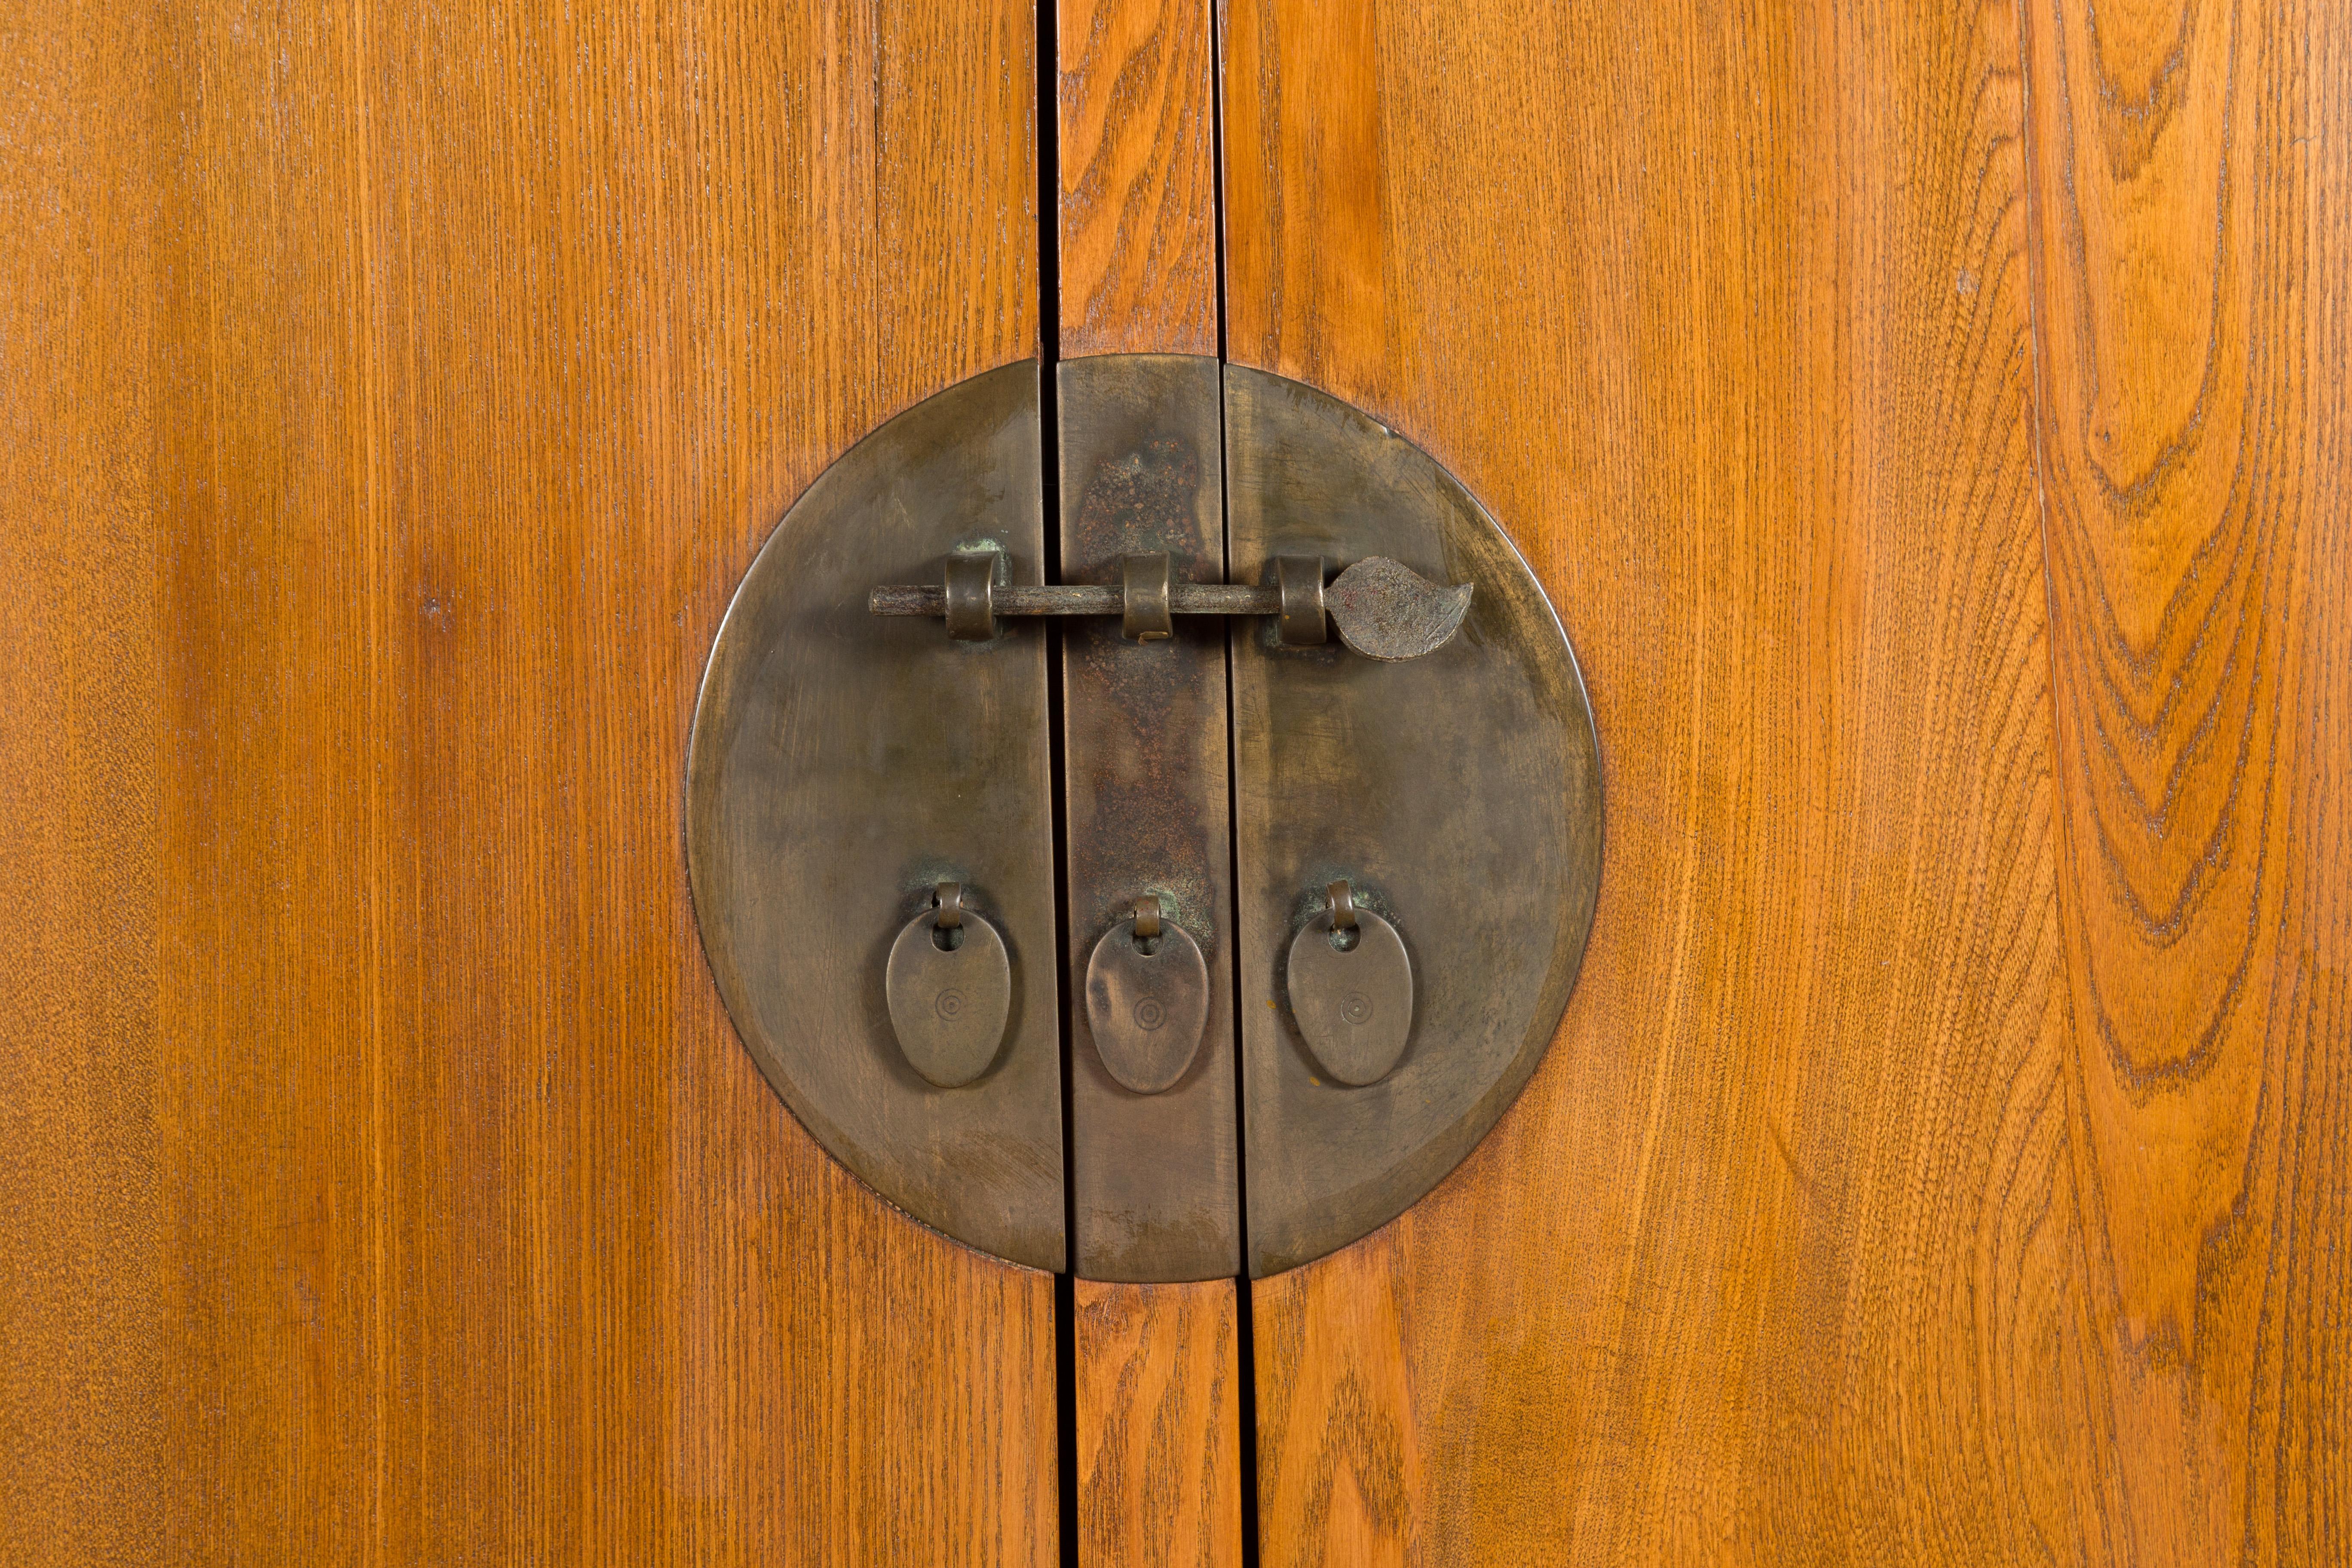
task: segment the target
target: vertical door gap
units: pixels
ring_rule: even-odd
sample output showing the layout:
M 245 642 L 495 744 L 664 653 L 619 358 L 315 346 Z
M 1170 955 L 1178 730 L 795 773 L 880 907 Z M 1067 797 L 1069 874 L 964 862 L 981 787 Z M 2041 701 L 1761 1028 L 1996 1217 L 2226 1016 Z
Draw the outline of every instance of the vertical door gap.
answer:
M 1234 1019 L 1236 1210 L 1241 1270 L 1235 1281 L 1239 1485 L 1243 1568 L 1256 1568 L 1259 1563 L 1257 1433 L 1254 1315 L 1247 1180 L 1247 1079 L 1242 1020 L 1246 1005 L 1244 986 L 1238 850 L 1240 823 L 1238 722 L 1234 667 L 1242 638 L 1251 634 L 1252 623 L 1244 617 L 1228 622 L 1226 650 L 1228 766 L 1229 886 L 1234 889 L 1234 929 L 1228 935 Z M 1231 431 L 1226 424 L 1222 370 L 1229 361 L 1226 229 L 1226 153 L 1223 133 L 1223 4 L 1210 0 L 1209 37 L 1211 80 L 1213 282 L 1216 355 L 1220 365 L 1220 510 L 1224 559 L 1229 581 L 1234 568 L 1229 503 Z
M 1055 968 L 1060 1020 L 1062 1149 L 1065 1218 L 1065 1268 L 1056 1276 L 1055 1296 L 1059 1560 L 1065 1568 L 1077 1568 L 1079 1498 L 1075 1279 L 1076 1247 L 1075 1130 L 1072 1119 L 1072 1009 L 1068 901 L 1057 889 L 1068 855 L 1061 624 L 1055 617 L 1045 617 L 1053 856 L 1056 886 Z M 1043 522 L 1042 582 L 1062 582 L 1057 368 L 1059 356 L 1058 47 L 1055 0 L 1035 0 L 1036 94 L 1033 136 L 1036 166 L 1039 404 Z

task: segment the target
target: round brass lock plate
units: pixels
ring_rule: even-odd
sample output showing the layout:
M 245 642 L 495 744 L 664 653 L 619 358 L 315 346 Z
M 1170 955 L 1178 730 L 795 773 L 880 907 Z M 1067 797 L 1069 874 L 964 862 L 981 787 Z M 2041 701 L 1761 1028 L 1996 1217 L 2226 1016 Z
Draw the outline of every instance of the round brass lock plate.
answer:
M 1036 363 L 977 375 L 895 416 L 857 442 L 794 502 L 745 574 L 711 650 L 689 750 L 685 834 L 698 925 L 729 1016 L 775 1089 L 831 1154 L 908 1214 L 979 1249 L 1044 1270 L 1069 1266 L 1071 1209 L 1136 1234 L 1082 1252 L 1107 1279 L 1189 1279 L 1241 1267 L 1263 1278 L 1348 1246 L 1419 1201 L 1492 1129 L 1549 1049 L 1580 966 L 1601 875 L 1601 771 L 1591 711 L 1561 620 L 1505 530 L 1425 451 L 1337 398 L 1264 372 L 1164 356 L 1106 356 L 1063 366 L 1063 453 L 1093 452 L 1086 483 L 1063 476 L 1066 506 L 1163 436 L 1150 389 L 1183 383 L 1186 437 L 1223 487 L 1222 564 L 1172 582 L 1164 552 L 1122 557 L 1123 589 L 1076 582 L 1046 587 Z M 1229 771 L 1145 767 L 1148 743 L 1068 748 L 1098 817 L 1089 865 L 1118 865 L 1118 898 L 1166 897 L 1157 946 L 1119 920 L 1091 943 L 1065 947 L 1052 743 L 1055 724 L 1145 742 L 1175 712 L 1213 711 Z M 1070 712 L 1053 710 L 1042 613 L 1179 634 L 1119 647 L 1176 662 L 1061 689 Z M 1218 1183 L 1246 1198 L 1172 1258 L 1139 1215 L 1164 1194 L 1208 1193 Z M 1222 823 L 1202 874 L 1139 849 L 1155 824 Z M 1355 935 L 1334 941 L 1341 886 L 1353 889 Z M 1123 810 L 1147 837 L 1118 840 Z M 937 932 L 961 909 L 962 938 Z

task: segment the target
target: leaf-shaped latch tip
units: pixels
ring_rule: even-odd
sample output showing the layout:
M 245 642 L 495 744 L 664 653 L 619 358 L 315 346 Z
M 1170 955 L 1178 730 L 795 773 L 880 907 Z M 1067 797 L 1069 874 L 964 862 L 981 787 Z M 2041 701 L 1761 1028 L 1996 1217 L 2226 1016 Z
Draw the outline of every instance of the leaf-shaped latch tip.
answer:
M 1475 585 L 1468 584 L 1445 586 L 1432 583 L 1392 559 L 1370 556 L 1346 568 L 1325 591 L 1325 605 L 1347 647 L 1364 656 L 1385 661 L 1408 660 L 1435 651 L 1453 637 L 1467 614 Z

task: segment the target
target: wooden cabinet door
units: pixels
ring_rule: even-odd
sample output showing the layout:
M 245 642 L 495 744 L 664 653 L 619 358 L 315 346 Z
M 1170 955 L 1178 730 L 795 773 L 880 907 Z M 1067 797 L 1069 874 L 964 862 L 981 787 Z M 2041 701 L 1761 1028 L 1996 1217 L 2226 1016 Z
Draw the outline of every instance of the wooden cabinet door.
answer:
M 1438 455 L 1493 509 L 1549 586 L 1586 670 L 1605 760 L 1608 848 L 1591 945 L 1558 1043 L 1515 1109 L 1445 1185 L 1382 1233 L 1254 1289 L 1257 1535 L 1264 1563 L 2321 1563 L 2346 1559 L 2347 1137 L 2352 1098 L 2352 821 L 2341 781 L 2352 752 L 2351 28 L 2341 7 L 2001 4 L 1535 5 L 1413 0 L 1229 0 L 1223 47 L 1228 353 L 1348 396 Z
M 698 675 L 731 588 L 791 499 L 851 441 L 912 401 L 1037 349 L 1034 22 L 1021 0 L 756 5 L 72 6 L 36 0 L 12 22 L 0 119 L 6 531 L 0 896 L 0 1559 L 25 1563 L 1054 1563 L 1059 1536 L 1053 1278 L 995 1263 L 907 1222 L 829 1161 L 783 1109 L 732 1035 L 699 952 L 679 850 L 684 752 Z
M 2347 1556 L 2352 758 L 2352 24 L 2327 5 L 1796 0 L 1761 7 L 1406 0 L 890 0 L 762 6 L 29 5 L 15 18 L 0 115 L 0 1559 L 14 1563 L 2331 1563 Z M 1212 353 L 1327 388 L 1429 449 L 1490 507 L 1549 589 L 1580 657 L 1603 750 L 1607 850 L 1592 944 L 1552 1052 L 1486 1142 L 1405 1216 L 1335 1255 L 1255 1283 L 1057 1284 L 915 1226 L 827 1159 L 734 1039 L 698 949 L 680 847 L 681 774 L 697 680 L 731 588 L 793 497 L 859 436 L 933 391 L 1011 361 L 1118 352 Z

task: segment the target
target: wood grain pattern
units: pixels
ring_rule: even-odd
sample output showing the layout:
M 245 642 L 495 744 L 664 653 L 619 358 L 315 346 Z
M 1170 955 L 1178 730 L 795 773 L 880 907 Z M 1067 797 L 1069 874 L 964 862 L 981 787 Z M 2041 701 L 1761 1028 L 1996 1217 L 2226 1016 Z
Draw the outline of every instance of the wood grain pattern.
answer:
M 1075 1281 L 1080 1562 L 1107 1564 L 1229 1564 L 1242 1562 L 1237 1282 L 1233 1279 L 1164 1285 L 1106 1284 Z
M 161 1543 L 161 1491 L 170 1467 L 158 1411 L 172 1372 L 154 1328 L 163 1280 L 155 1243 L 156 870 L 158 701 L 155 584 L 158 292 L 156 213 L 164 174 L 151 150 L 168 132 L 152 13 L 100 7 L 71 27 L 42 16 L 7 24 L 8 88 L 0 93 L 0 1563 L 110 1565 L 155 1561 Z
M 1364 404 L 1449 463 L 1513 531 L 1551 591 L 1583 661 L 1602 742 L 1609 842 L 1592 945 L 1555 1051 L 1496 1133 L 1430 1200 L 1357 1247 L 1256 1287 L 1261 1540 L 1266 1563 L 2073 1562 L 2138 1555 L 2108 1485 L 2117 1453 L 2092 1204 L 2080 1193 L 2053 827 L 2047 605 L 2035 486 L 2019 16 L 2005 3 L 1540 8 L 1415 0 L 1233 0 L 1224 47 L 1232 354 Z
M 1214 149 L 1210 0 L 1068 0 L 1057 15 L 1061 353 L 1066 357 L 1109 353 L 1218 353 Z
M 2344 1454 L 2352 1283 L 2339 1254 L 2348 1232 L 2347 1116 L 2352 1110 L 2352 826 L 2340 783 L 2352 752 L 2352 443 L 2347 443 L 2352 162 L 2352 20 L 2340 6 L 2153 5 L 2119 10 L 2038 1 L 2026 8 L 2039 414 L 2071 1029 L 2074 1175 L 2090 1231 L 2114 1448 L 2105 1489 L 2120 1539 L 2146 1562 L 2334 1562 L 2352 1553 Z
M 679 778 L 695 680 L 731 585 L 790 499 L 837 450 L 918 396 L 1036 348 L 1032 21 L 1025 4 L 442 9 L 152 6 L 130 22 L 42 0 L 27 17 L 83 98 L 150 72 L 155 107 L 68 115 L 29 180 L 68 211 L 12 260 L 10 321 L 58 320 L 40 397 L 76 434 L 10 450 L 46 487 L 11 513 L 68 600 L 11 633 L 69 685 L 10 731 L 10 785 L 43 825 L 105 818 L 8 865 L 60 904 L 11 982 L 58 1021 L 38 1050 L 12 1042 L 9 1072 L 40 1091 L 29 1190 L 52 1212 L 85 1180 L 109 1185 L 68 1235 L 11 1250 L 12 1321 L 80 1291 L 50 1331 L 8 1340 L 11 1562 L 71 1561 L 146 1531 L 170 1562 L 1049 1562 L 1056 1556 L 1052 1283 L 921 1232 L 835 1168 L 769 1092 L 728 1028 L 698 952 L 679 853 Z M 115 288 L 108 224 L 152 221 L 153 286 Z M 72 763 L 20 782 L 40 744 Z M 145 568 L 145 608 L 106 572 Z

